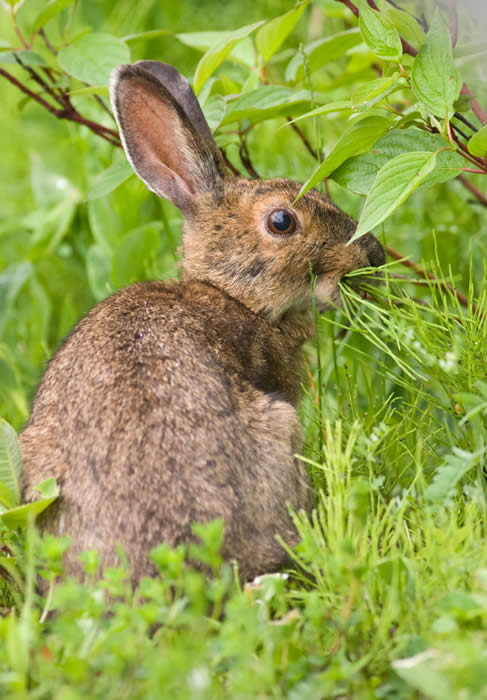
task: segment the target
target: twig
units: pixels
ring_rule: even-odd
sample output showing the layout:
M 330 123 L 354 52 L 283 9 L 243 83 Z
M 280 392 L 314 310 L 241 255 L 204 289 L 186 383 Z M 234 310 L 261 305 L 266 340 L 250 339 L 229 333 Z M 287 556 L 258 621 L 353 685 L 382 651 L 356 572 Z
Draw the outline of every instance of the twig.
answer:
M 452 132 L 453 139 L 463 153 L 462 154 L 463 156 L 475 165 L 480 168 L 486 173 L 486 167 L 485 163 L 482 158 L 477 157 L 472 155 L 469 151 L 467 146 L 462 142 L 458 138 L 455 133 Z
M 476 198 L 482 206 L 487 207 L 487 197 L 462 175 L 459 175 L 457 178 Z
M 256 171 L 252 163 L 248 149 L 245 137 L 241 142 L 239 151 L 240 157 L 244 166 L 250 175 L 255 179 L 261 179 L 260 175 Z
M 298 125 L 293 122 L 290 117 L 287 117 L 287 120 L 290 124 L 292 128 L 300 138 L 307 150 L 314 159 L 317 160 L 319 159 L 317 151 L 314 149 L 309 141 Z
M 450 121 L 449 124 L 450 128 L 453 129 L 459 134 L 467 141 L 469 140 L 469 136 L 466 135 L 458 126 L 454 124 Z
M 461 121 L 473 131 L 476 132 L 478 131 L 477 127 L 476 127 L 466 118 L 461 114 L 459 112 L 455 112 L 453 116 L 457 119 Z
M 39 95 L 35 93 L 24 85 L 16 78 L 4 69 L 0 67 L 0 75 L 4 77 L 25 94 L 38 103 L 59 119 L 65 119 L 76 122 L 85 126 L 98 135 L 117 147 L 121 147 L 118 132 L 101 124 L 85 118 L 76 111 L 74 107 L 62 109 L 58 109 Z
M 52 45 L 47 36 L 43 28 L 42 27 L 39 31 L 39 35 L 41 36 L 45 43 L 47 47 L 51 52 L 55 56 L 57 56 L 58 52 L 54 46 Z
M 240 172 L 231 162 L 228 157 L 226 153 L 222 148 L 221 150 L 222 156 L 226 166 L 233 174 L 234 175 L 238 177 L 242 177 Z
M 403 255 L 398 251 L 388 246 L 387 245 L 386 250 L 388 255 L 394 259 L 398 260 L 405 266 L 415 271 L 419 275 L 425 279 L 433 281 L 444 291 L 450 292 L 452 294 L 457 298 L 460 304 L 466 308 L 469 308 L 469 301 L 467 296 L 462 293 L 457 291 L 455 288 L 439 279 L 432 273 L 425 270 L 419 265 Z M 476 312 L 476 305 L 472 303 L 472 309 Z
M 60 95 L 50 88 L 50 87 L 39 75 L 34 69 L 23 62 L 14 52 L 13 56 L 18 65 L 22 67 L 41 88 L 45 92 L 49 95 L 64 108 L 67 108 L 66 100 Z
M 478 102 L 473 96 L 473 94 L 470 90 L 466 83 L 464 81 L 461 91 L 460 95 L 465 95 L 472 96 L 471 105 L 472 110 L 479 120 L 483 125 L 487 124 L 487 114 L 482 108 Z

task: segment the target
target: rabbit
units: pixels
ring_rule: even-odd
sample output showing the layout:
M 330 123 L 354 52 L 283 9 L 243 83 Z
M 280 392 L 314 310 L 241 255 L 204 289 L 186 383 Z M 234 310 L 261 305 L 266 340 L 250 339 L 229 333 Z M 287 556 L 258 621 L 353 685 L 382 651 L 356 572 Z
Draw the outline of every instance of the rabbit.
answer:
M 311 513 L 314 493 L 305 465 L 296 455 L 302 451 L 303 437 L 297 413 L 303 367 L 302 344 L 313 335 L 313 293 L 320 312 L 340 302 L 338 283 L 347 272 L 366 266 L 380 266 L 384 261 L 384 248 L 370 233 L 347 245 L 357 224 L 314 189 L 294 203 L 301 186 L 289 179 L 251 180 L 227 174 L 223 159 L 188 81 L 174 67 L 156 61 L 141 61 L 117 68 L 110 83 L 111 100 L 126 155 L 136 173 L 154 193 L 179 207 L 184 217 L 182 280 L 135 283 L 104 300 L 83 318 L 51 359 L 35 394 L 31 417 L 20 438 L 24 462 L 24 495 L 27 502 L 37 498 L 34 486 L 47 477 L 55 476 L 61 488 L 60 498 L 42 515 L 41 528 L 57 535 L 71 535 L 73 542 L 66 559 L 66 572 L 81 576 L 80 551 L 98 549 L 103 567 L 117 565 L 116 543 L 121 543 L 130 564 L 133 583 L 157 573 L 148 552 L 162 541 L 172 546 L 194 542 L 193 523 L 224 519 L 223 559 L 236 562 L 243 581 L 289 565 L 290 559 L 279 538 L 292 548 L 299 540 L 289 509 Z

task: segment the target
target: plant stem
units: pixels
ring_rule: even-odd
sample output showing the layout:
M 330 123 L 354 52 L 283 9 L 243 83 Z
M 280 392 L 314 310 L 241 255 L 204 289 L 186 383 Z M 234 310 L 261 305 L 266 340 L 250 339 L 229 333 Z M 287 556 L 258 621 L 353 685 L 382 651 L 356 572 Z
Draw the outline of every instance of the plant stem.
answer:
M 434 274 L 423 269 L 421 266 L 414 262 L 409 258 L 404 256 L 398 251 L 388 246 L 387 245 L 386 250 L 388 255 L 410 269 L 414 270 L 417 274 L 425 279 L 433 281 L 441 288 L 455 296 L 463 307 L 469 308 L 469 300 L 467 296 L 460 292 L 450 285 L 438 279 Z M 476 306 L 472 303 L 472 309 L 476 312 Z
M 485 207 L 487 207 L 487 197 L 462 175 L 460 175 L 456 178 L 477 198 L 477 200 Z

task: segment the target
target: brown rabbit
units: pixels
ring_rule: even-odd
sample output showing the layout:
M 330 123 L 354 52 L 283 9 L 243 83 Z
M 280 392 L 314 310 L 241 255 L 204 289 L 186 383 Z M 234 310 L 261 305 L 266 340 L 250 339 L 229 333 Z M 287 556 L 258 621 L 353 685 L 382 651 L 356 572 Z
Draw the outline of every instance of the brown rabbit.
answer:
M 131 563 L 134 581 L 155 572 L 148 551 L 162 541 L 175 545 L 193 540 L 192 523 L 223 517 L 225 526 L 223 557 L 237 561 L 243 579 L 280 568 L 288 558 L 275 536 L 279 535 L 292 547 L 298 538 L 287 508 L 311 510 L 313 495 L 306 468 L 295 456 L 302 448 L 302 435 L 296 411 L 302 368 L 302 343 L 312 335 L 310 267 L 317 278 L 315 296 L 320 309 L 339 302 L 338 282 L 348 271 L 385 262 L 383 248 L 370 233 L 348 246 L 356 223 L 313 190 L 292 205 L 300 186 L 289 180 L 252 181 L 228 176 L 221 156 L 190 85 L 174 68 L 159 62 L 143 61 L 118 68 L 111 83 L 111 97 L 126 154 L 136 172 L 154 193 L 173 202 L 184 213 L 183 281 L 139 283 L 123 289 L 98 305 L 78 325 L 52 359 L 37 390 L 31 418 L 20 439 L 24 458 L 25 499 L 36 499 L 35 484 L 52 475 L 62 487 L 59 502 L 45 513 L 43 527 L 55 534 L 69 534 L 74 538 L 67 562 L 70 573 L 82 572 L 77 556 L 82 550 L 98 549 L 104 566 L 116 564 L 115 544 L 120 541 Z

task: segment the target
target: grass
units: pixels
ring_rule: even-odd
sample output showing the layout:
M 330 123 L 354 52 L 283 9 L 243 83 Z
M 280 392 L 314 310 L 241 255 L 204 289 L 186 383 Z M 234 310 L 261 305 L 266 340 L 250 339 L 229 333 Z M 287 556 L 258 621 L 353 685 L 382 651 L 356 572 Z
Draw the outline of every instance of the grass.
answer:
M 269 576 L 242 591 L 231 569 L 220 561 L 221 522 L 201 527 L 202 546 L 190 555 L 210 562 L 216 576 L 209 581 L 185 563 L 186 549 L 160 546 L 153 554 L 162 576 L 144 581 L 136 592 L 129 588 L 127 566 L 107 571 L 102 580 L 96 580 L 97 554 L 86 554 L 87 584 L 70 580 L 53 585 L 47 601 L 38 599 L 33 589 L 35 571 L 60 573 L 67 541 L 49 537 L 40 540 L 31 526 L 23 544 L 11 530 L 9 544 L 27 581 L 21 595 L 12 581 L 8 587 L 18 604 L 0 622 L 0 685 L 2 697 L 57 698 L 113 697 L 236 698 L 317 698 L 340 697 L 389 698 L 486 698 L 487 602 L 487 529 L 484 467 L 487 417 L 485 284 L 478 295 L 477 308 L 462 309 L 454 295 L 431 283 L 427 307 L 407 295 L 412 281 L 394 279 L 394 269 L 385 271 L 385 285 L 368 289 L 374 301 L 355 291 L 349 282 L 343 285 L 344 313 L 319 320 L 321 344 L 321 403 L 311 390 L 302 407 L 308 437 L 305 457 L 317 487 L 317 507 L 311 521 L 298 512 L 294 517 L 302 539 L 294 554 L 297 566 L 289 576 Z M 342 387 L 333 400 L 323 386 L 334 381 Z M 329 333 L 346 335 L 332 345 L 325 340 Z M 311 368 L 316 367 L 314 346 L 309 353 Z

